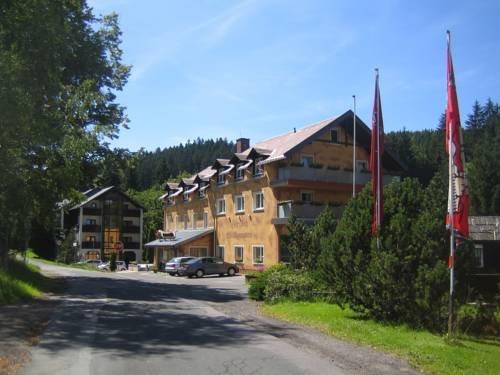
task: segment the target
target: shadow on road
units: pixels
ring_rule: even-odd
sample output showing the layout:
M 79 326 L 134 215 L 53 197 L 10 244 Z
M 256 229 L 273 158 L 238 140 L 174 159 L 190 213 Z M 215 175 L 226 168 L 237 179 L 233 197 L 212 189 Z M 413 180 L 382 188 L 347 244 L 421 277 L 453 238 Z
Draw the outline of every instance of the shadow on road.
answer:
M 72 287 L 64 293 L 63 303 L 48 328 L 39 346 L 55 356 L 63 350 L 87 347 L 97 351 L 101 350 L 119 356 L 142 355 L 165 355 L 178 354 L 192 346 L 203 347 L 239 346 L 257 340 L 258 332 L 236 320 L 208 309 L 206 302 L 215 302 L 224 303 L 245 299 L 238 291 L 227 289 L 217 289 L 202 285 L 181 285 L 150 283 L 138 280 L 101 277 L 68 277 L 64 279 Z

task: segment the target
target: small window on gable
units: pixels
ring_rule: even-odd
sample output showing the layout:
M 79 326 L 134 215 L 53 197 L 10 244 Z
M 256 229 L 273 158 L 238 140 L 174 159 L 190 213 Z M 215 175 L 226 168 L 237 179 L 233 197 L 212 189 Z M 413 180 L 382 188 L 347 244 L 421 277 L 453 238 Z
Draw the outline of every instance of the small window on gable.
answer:
M 307 155 L 302 155 L 301 158 L 301 163 L 302 163 L 304 167 L 311 167 L 311 166 L 314 162 L 313 156 Z
M 244 179 L 244 175 L 245 171 L 244 169 L 239 169 L 238 167 L 242 165 L 237 165 L 236 168 L 235 177 L 236 181 L 240 181 Z
M 475 266 L 478 268 L 484 268 L 484 261 L 483 244 L 475 244 L 474 246 L 474 250 Z
M 224 168 L 220 168 L 218 169 L 217 180 L 217 184 L 219 185 L 223 185 L 225 182 L 225 175 L 221 174 L 224 170 Z
M 224 198 L 218 198 L 216 202 L 216 213 L 220 215 L 225 213 L 225 202 Z
M 190 201 L 189 200 L 189 193 L 184 192 L 183 194 L 183 198 L 184 202 Z
M 254 160 L 254 171 L 253 175 L 256 176 L 260 176 L 264 174 L 264 169 L 262 165 L 259 165 L 260 162 L 264 160 L 263 159 L 262 157 L 259 157 Z
M 339 129 L 332 129 L 331 132 L 331 142 L 334 143 L 340 143 L 340 138 Z

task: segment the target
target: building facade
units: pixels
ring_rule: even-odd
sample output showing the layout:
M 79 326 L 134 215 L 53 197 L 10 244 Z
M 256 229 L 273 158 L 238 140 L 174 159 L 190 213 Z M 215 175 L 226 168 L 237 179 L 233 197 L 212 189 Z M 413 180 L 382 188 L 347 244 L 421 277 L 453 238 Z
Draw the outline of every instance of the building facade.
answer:
M 213 164 L 197 174 L 176 184 L 167 184 L 165 193 L 161 198 L 164 202 L 164 231 L 171 234 L 170 239 L 160 239 L 146 245 L 157 248 L 157 261 L 173 256 L 190 255 L 213 255 L 238 264 L 242 270 L 262 269 L 277 263 L 288 261 L 288 253 L 283 244 L 283 239 L 287 234 L 286 224 L 292 215 L 307 223 L 312 223 L 328 203 L 339 216 L 343 207 L 353 195 L 353 172 L 356 177 L 355 189 L 359 192 L 370 179 L 368 168 L 370 140 L 370 130 L 357 118 L 357 144 L 353 145 L 352 131 L 354 114 L 349 111 L 341 115 L 250 146 L 249 139 L 237 139 L 236 152 L 231 159 L 216 159 Z M 386 152 L 383 159 L 384 180 L 386 184 L 402 173 L 402 166 Z M 197 236 L 195 245 L 185 238 L 180 247 L 174 239 L 185 230 L 207 232 L 202 236 Z M 355 150 L 357 162 L 356 171 L 353 171 L 353 146 Z
M 83 193 L 86 198 L 83 202 L 72 207 L 65 213 L 63 207 L 60 226 L 66 230 L 74 239 L 73 246 L 77 248 L 77 254 L 80 259 L 108 259 L 115 252 L 119 259 L 134 261 L 142 259 L 143 239 L 143 207 L 134 201 L 116 187 L 108 187 L 91 189 Z

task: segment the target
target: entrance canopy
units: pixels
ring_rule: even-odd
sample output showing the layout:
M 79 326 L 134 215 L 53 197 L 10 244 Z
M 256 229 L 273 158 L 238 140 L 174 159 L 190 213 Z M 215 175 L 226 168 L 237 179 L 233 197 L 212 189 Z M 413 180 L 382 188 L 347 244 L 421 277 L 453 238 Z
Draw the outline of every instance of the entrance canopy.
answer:
M 184 244 L 214 232 L 214 228 L 203 228 L 205 229 L 187 230 L 180 230 L 175 232 L 175 236 L 171 238 L 165 239 L 159 239 L 149 242 L 144 245 L 146 247 L 167 247 L 165 248 L 173 247 L 177 247 Z

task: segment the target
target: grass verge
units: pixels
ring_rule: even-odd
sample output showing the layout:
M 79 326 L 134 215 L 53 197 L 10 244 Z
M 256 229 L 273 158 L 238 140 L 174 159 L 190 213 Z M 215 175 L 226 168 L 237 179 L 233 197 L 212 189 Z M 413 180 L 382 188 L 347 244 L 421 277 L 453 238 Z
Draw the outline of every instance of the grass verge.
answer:
M 500 374 L 500 337 L 485 338 L 462 337 L 452 343 L 448 342 L 441 336 L 425 331 L 415 330 L 403 325 L 394 325 L 384 324 L 363 318 L 349 309 L 342 310 L 339 306 L 320 302 L 301 303 L 295 302 L 284 302 L 274 305 L 263 305 L 262 312 L 267 315 L 276 318 L 316 328 L 330 335 L 356 343 L 370 346 L 376 349 L 396 354 L 401 357 L 407 359 L 414 367 L 427 372 L 438 374 Z
M 26 257 L 29 259 L 34 259 L 39 262 L 51 265 L 54 265 L 64 267 L 76 268 L 91 271 L 97 271 L 96 267 L 85 264 L 77 263 L 68 264 L 61 262 L 46 259 L 42 258 L 34 252 L 32 250 L 28 250 L 26 253 Z
M 9 304 L 18 302 L 21 300 L 35 298 L 50 290 L 52 286 L 52 280 L 41 274 L 39 269 L 37 266 L 30 264 L 26 264 L 20 261 L 12 259 L 9 259 L 5 268 L 0 268 L 0 304 Z

